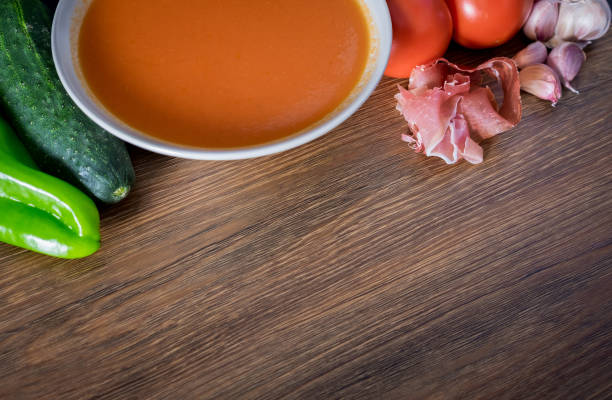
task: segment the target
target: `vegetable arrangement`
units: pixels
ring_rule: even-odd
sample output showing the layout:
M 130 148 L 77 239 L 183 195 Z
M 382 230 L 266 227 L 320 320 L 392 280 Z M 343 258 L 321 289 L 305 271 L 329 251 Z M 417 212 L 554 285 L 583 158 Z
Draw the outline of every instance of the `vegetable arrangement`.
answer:
M 18 135 L 19 140 L 6 122 L 0 120 L 0 241 L 56 257 L 73 258 L 85 257 L 96 251 L 100 246 L 99 215 L 95 204 L 82 190 L 98 202 L 115 203 L 124 198 L 129 192 L 134 180 L 134 171 L 124 144 L 89 120 L 72 102 L 59 81 L 52 61 L 50 31 L 52 22 L 50 12 L 40 0 L 1 0 L 0 5 L 0 109 L 7 117 Z
M 98 200 L 107 203 L 116 203 L 128 194 L 134 179 L 134 172 L 125 145 L 118 139 L 106 132 L 83 114 L 74 104 L 65 91 L 56 73 L 52 59 L 50 30 L 52 21 L 49 9 L 39 0 L 2 0 L 0 4 L 0 100 L 7 116 L 34 159 L 42 169 L 67 181 L 84 190 Z
M 521 29 L 533 5 L 534 0 L 387 0 L 393 26 L 393 41 L 391 54 L 385 74 L 390 77 L 401 78 L 409 77 L 414 67 L 431 62 L 444 54 L 450 44 L 451 38 L 464 47 L 478 49 L 498 46 L 508 41 Z
M 518 53 L 514 58 L 517 65 L 521 70 L 520 77 L 521 89 L 540 98 L 551 101 L 553 107 L 559 101 L 562 95 L 562 85 L 574 93 L 579 93 L 571 84 L 572 80 L 576 77 L 586 59 L 583 49 L 593 41 L 601 37 L 606 33 L 610 26 L 611 12 L 609 4 L 604 0 L 575 0 L 571 1 L 547 0 L 539 0 L 535 4 L 527 22 L 524 27 L 524 34 L 532 40 L 537 40 Z M 548 55 L 547 47 L 553 48 Z
M 484 157 L 479 142 L 512 128 L 520 122 L 522 111 L 520 89 L 556 104 L 562 96 L 562 85 L 576 93 L 572 83 L 586 59 L 583 49 L 608 31 L 610 24 L 610 5 L 604 0 L 401 0 L 387 0 L 393 23 L 393 46 L 385 75 L 409 79 L 408 88 L 400 87 L 396 106 L 408 123 L 410 132 L 402 137 L 418 152 L 441 158 L 451 165 L 462 159 L 474 164 L 481 163 Z M 14 128 L 0 118 L 0 241 L 52 256 L 67 258 L 85 257 L 97 251 L 100 245 L 99 214 L 94 202 L 115 203 L 127 195 L 133 183 L 134 171 L 124 144 L 97 126 L 78 110 L 62 87 L 53 65 L 50 44 L 51 15 L 41 0 L 0 0 L 0 108 Z M 461 67 L 441 57 L 452 39 L 463 46 L 476 49 L 497 46 L 511 39 L 522 27 L 527 37 L 535 41 L 512 58 L 500 57 L 492 59 L 473 69 Z M 490 86 L 497 84 L 503 93 L 503 102 L 499 105 Z
M 562 96 L 562 85 L 573 92 L 578 93 L 571 83 L 586 60 L 583 48 L 606 33 L 610 25 L 610 7 L 606 0 L 534 0 L 454 0 L 448 0 L 443 4 L 432 1 L 400 0 L 388 0 L 394 27 L 402 27 L 404 34 L 395 35 L 390 64 L 386 74 L 393 77 L 409 77 L 408 89 L 399 87 L 397 108 L 408 122 L 410 132 L 402 137 L 418 152 L 442 158 L 447 164 L 453 164 L 462 159 L 474 164 L 483 162 L 482 148 L 478 145 L 480 141 L 510 129 L 521 121 L 521 90 L 550 101 L 555 105 Z M 462 68 L 440 57 L 439 49 L 448 47 L 447 37 L 448 23 L 440 23 L 440 18 L 448 10 L 452 16 L 453 40 L 465 47 L 477 49 L 498 46 L 510 40 L 522 27 L 526 36 L 536 41 L 511 58 L 504 57 L 492 59 L 475 69 Z M 429 24 L 439 26 L 442 32 L 438 38 L 441 42 L 424 50 L 420 47 L 411 45 L 408 31 L 427 24 L 424 18 L 429 18 Z M 406 16 L 417 3 L 424 3 L 440 11 L 423 13 L 418 18 Z M 492 79 L 504 91 L 503 103 L 499 106 L 488 82 Z

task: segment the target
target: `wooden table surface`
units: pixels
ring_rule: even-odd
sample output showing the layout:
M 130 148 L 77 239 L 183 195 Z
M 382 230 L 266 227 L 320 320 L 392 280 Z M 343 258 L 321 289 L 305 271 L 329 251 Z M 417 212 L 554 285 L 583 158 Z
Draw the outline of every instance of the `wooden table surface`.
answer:
M 102 211 L 102 250 L 79 262 L 57 260 L 0 244 L 0 399 L 292 399 L 603 399 L 612 397 L 612 55 L 612 34 L 588 48 L 588 61 L 577 82 L 581 95 L 566 92 L 557 108 L 524 94 L 524 119 L 517 128 L 484 143 L 485 163 L 474 167 L 464 162 L 453 166 L 414 153 L 398 138 L 407 128 L 395 107 L 396 80 L 384 79 L 371 98 L 352 118 L 324 137 L 289 152 L 252 160 L 228 162 L 199 162 L 170 158 L 131 148 L 139 182 L 127 201 Z M 511 55 L 525 43 L 520 38 L 494 51 L 470 52 L 453 47 L 447 55 L 454 61 L 474 64 L 493 55 Z

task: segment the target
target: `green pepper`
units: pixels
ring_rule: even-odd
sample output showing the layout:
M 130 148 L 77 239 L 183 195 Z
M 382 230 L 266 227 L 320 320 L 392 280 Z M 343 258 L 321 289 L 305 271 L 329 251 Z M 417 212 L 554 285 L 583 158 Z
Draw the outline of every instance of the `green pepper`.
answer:
M 79 258 L 87 256 L 98 250 L 100 244 L 99 223 L 99 213 L 93 201 L 78 189 L 63 181 L 40 171 L 8 124 L 0 119 L 0 241 L 41 253 L 62 258 Z

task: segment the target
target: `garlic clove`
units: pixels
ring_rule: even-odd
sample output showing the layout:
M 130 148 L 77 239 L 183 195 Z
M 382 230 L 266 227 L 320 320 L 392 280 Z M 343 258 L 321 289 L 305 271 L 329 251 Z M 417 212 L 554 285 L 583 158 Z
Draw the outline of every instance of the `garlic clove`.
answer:
M 555 40 L 560 41 L 589 41 L 597 39 L 603 36 L 608 30 L 610 26 L 611 12 L 610 7 L 607 0 L 565 0 L 560 4 L 558 21 L 555 31 Z
M 547 47 L 551 49 L 559 46 L 567 42 L 565 41 L 560 39 L 560 38 L 556 36 L 552 38 L 552 39 L 545 43 L 546 47 Z M 592 44 L 592 41 L 574 41 L 570 42 L 573 43 L 577 44 L 581 49 L 583 49 L 589 45 Z
M 533 64 L 522 69 L 519 74 L 520 86 L 522 90 L 542 99 L 551 101 L 553 106 L 555 106 L 561 97 L 562 93 L 561 82 L 556 72 L 547 65 L 543 64 Z
M 523 29 L 526 36 L 533 40 L 543 41 L 547 41 L 553 37 L 555 33 L 555 27 L 557 23 L 559 12 L 558 0 L 538 0 L 533 6 L 532 10 Z
M 578 94 L 578 91 L 571 86 L 571 82 L 577 75 L 586 59 L 586 55 L 582 49 L 578 44 L 571 42 L 565 42 L 552 50 L 547 60 L 547 64 L 558 74 L 562 81 L 564 86 L 573 92 Z
M 513 58 L 519 69 L 521 69 L 527 66 L 534 64 L 540 64 L 545 63 L 548 55 L 546 46 L 542 42 L 536 41 L 517 53 Z

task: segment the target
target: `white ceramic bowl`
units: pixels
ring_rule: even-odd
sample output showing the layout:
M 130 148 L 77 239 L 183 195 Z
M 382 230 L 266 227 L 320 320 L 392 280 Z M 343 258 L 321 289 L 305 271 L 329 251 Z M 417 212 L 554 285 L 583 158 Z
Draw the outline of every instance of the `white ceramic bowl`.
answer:
M 392 39 L 392 29 L 389 11 L 385 0 L 360 0 L 369 14 L 372 48 L 368 64 L 360 82 L 347 99 L 335 110 L 322 120 L 292 135 L 277 141 L 254 146 L 226 149 L 208 149 L 175 144 L 161 140 L 132 128 L 107 111 L 94 97 L 83 82 L 77 62 L 77 45 L 81 22 L 90 0 L 60 0 L 54 18 L 52 32 L 52 48 L 54 60 L 58 74 L 66 90 L 78 107 L 96 123 L 117 137 L 136 146 L 161 154 L 185 158 L 207 160 L 226 160 L 250 158 L 267 155 L 287 150 L 316 139 L 333 129 L 353 114 L 365 101 L 375 89 L 383 74 L 389 57 Z

